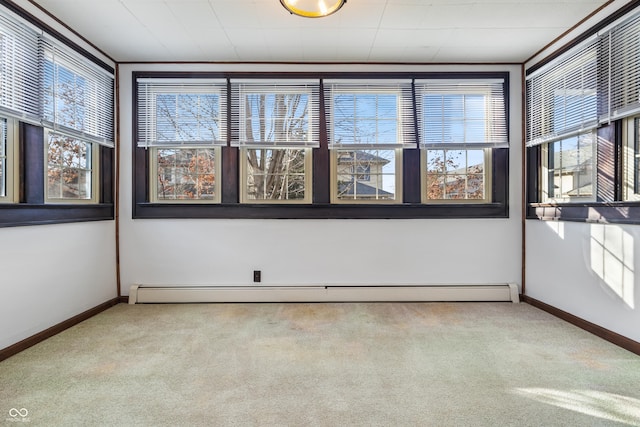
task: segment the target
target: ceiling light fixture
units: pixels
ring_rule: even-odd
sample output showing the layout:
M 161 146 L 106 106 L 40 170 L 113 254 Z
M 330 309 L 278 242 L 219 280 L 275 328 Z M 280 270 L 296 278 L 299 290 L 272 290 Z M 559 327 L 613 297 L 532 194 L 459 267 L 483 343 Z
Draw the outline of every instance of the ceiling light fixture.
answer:
M 324 17 L 334 13 L 342 7 L 346 2 L 346 0 L 280 0 L 281 4 L 292 14 L 298 15 L 303 17 L 314 18 Z

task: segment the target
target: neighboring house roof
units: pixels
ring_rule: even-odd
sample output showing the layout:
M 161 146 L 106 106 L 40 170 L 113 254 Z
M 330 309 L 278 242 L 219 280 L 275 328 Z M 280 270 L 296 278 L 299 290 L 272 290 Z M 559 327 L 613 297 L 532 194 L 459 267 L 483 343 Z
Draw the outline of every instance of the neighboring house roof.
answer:
M 584 196 L 593 194 L 593 188 L 592 183 L 588 183 L 578 188 L 573 189 L 565 193 L 569 196 L 574 197 Z
M 586 169 L 592 165 L 591 155 L 591 150 L 584 148 L 579 151 L 577 149 L 573 150 L 567 150 L 554 153 L 554 164 L 562 168 L 563 172 L 574 172 Z
M 355 187 L 352 182 L 339 182 L 338 187 L 338 193 L 342 195 L 352 195 L 356 194 L 358 196 L 393 196 L 393 193 L 388 192 L 360 182 L 356 182 Z
M 377 163 L 382 164 L 386 164 L 390 162 L 390 160 L 369 153 L 365 151 L 357 151 L 357 157 L 358 163 L 363 162 Z M 346 156 L 344 152 L 338 155 L 338 163 L 345 164 L 354 163 L 353 156 L 353 152 L 348 152 Z

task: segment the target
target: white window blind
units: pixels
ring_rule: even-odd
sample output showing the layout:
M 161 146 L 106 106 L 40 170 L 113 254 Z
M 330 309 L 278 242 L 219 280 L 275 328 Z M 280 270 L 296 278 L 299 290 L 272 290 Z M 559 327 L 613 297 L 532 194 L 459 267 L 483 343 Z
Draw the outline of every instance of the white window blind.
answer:
M 0 13 L 0 111 L 8 116 L 32 123 L 40 124 L 40 93 L 38 69 L 39 60 L 38 43 L 39 36 L 37 31 L 15 16 L 2 9 Z
M 114 76 L 56 40 L 42 36 L 41 43 L 44 54 L 42 66 L 42 124 L 60 133 L 87 141 L 94 142 L 110 147 L 114 147 Z
M 573 136 L 594 129 L 598 123 L 598 100 L 603 91 L 598 86 L 598 41 L 593 37 L 571 49 L 545 66 L 528 76 L 526 82 L 527 146 L 531 146 L 554 141 Z
M 232 124 L 231 146 L 264 147 L 319 147 L 319 80 L 290 80 L 238 79 L 231 82 L 232 117 L 237 118 Z
M 416 148 L 416 141 L 414 121 L 413 94 L 411 80 L 324 80 L 324 91 L 325 107 L 328 112 L 328 130 L 329 148 L 334 149 L 342 148 L 379 149 Z
M 182 147 L 219 146 L 227 144 L 227 83 L 225 79 L 169 79 L 141 78 L 137 81 L 138 137 L 137 146 L 142 147 Z
M 460 149 L 501 148 L 508 147 L 508 137 L 504 88 L 504 79 L 427 79 L 415 81 L 416 98 L 420 144 L 421 148 Z
M 600 119 L 601 123 L 634 115 L 640 112 L 640 14 L 636 13 L 630 16 L 625 17 L 608 28 L 600 32 L 600 38 L 598 55 L 602 58 L 600 62 L 604 78 L 602 80 L 607 86 L 607 90 L 601 92 L 603 110 Z

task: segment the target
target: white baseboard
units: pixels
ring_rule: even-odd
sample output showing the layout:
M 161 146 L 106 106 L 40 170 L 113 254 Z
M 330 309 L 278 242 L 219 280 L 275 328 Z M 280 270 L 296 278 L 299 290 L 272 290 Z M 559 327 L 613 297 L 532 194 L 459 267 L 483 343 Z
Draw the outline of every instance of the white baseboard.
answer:
M 461 285 L 323 285 L 297 286 L 170 286 L 134 285 L 130 287 L 129 304 L 144 303 L 203 303 L 226 302 L 381 302 L 404 301 L 425 301 L 429 302 L 444 301 L 504 301 L 519 302 L 519 294 L 517 284 L 503 284 Z

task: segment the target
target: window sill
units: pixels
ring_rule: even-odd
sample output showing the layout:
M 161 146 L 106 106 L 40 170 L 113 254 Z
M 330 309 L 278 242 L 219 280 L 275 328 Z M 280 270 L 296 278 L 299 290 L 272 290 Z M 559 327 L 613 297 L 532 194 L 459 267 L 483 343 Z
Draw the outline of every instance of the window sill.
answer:
M 443 205 L 403 204 L 392 205 L 352 204 L 313 204 L 299 205 L 249 204 L 173 204 L 138 203 L 134 205 L 133 219 L 214 218 L 275 219 L 393 219 L 442 218 L 508 218 L 508 207 L 504 203 Z
M 634 224 L 640 224 L 640 203 L 636 202 L 581 202 L 577 203 L 530 203 L 527 210 L 527 219 L 531 219 L 582 222 L 591 223 L 611 223 Z
M 64 223 L 109 220 L 114 220 L 114 204 L 34 204 L 18 203 L 16 204 L 0 204 L 0 227 L 25 226 Z

